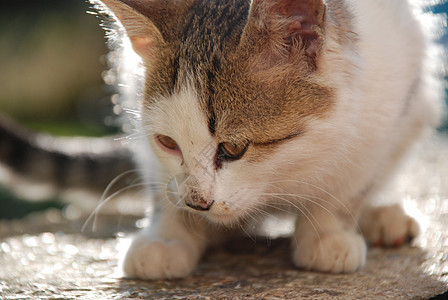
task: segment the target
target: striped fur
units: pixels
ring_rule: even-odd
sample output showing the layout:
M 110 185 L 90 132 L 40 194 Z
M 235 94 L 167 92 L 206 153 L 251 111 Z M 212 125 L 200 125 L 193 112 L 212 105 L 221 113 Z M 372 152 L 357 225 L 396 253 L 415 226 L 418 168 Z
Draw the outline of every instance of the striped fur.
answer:
M 75 189 L 83 189 L 101 194 L 111 181 L 117 176 L 128 170 L 134 169 L 134 165 L 129 151 L 111 138 L 68 138 L 54 137 L 39 133 L 32 132 L 20 126 L 4 116 L 0 116 L 0 162 L 16 175 L 33 182 L 53 186 L 56 190 Z

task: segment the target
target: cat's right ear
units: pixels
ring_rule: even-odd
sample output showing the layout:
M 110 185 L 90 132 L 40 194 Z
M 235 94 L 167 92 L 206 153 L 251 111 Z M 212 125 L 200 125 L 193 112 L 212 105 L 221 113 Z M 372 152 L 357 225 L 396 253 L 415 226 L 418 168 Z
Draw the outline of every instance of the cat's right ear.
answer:
M 92 0 L 91 2 L 98 5 L 114 16 L 117 21 L 123 26 L 129 38 L 133 48 L 136 53 L 145 60 L 150 60 L 154 59 L 159 48 L 163 47 L 165 43 L 164 39 L 160 31 L 154 23 L 146 16 L 141 13 L 138 9 L 141 5 L 141 1 L 135 0 Z
M 326 6 L 323 0 L 252 0 L 247 26 L 244 30 L 241 40 L 240 46 L 253 54 L 261 56 L 260 64 L 269 65 L 277 65 L 283 61 L 293 60 L 302 62 L 306 65 L 305 69 L 309 71 L 314 71 L 317 67 L 320 52 L 324 39 L 326 10 Z

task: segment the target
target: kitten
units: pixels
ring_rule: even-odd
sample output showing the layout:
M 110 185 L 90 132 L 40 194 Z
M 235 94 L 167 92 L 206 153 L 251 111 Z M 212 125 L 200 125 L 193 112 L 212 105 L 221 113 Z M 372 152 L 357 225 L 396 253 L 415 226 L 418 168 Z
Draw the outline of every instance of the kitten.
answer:
M 292 256 L 296 267 L 333 273 L 352 272 L 365 265 L 366 243 L 397 247 L 418 233 L 418 225 L 397 206 L 374 208 L 368 202 L 384 184 L 400 158 L 422 131 L 437 124 L 442 83 L 431 73 L 428 51 L 430 44 L 415 13 L 419 8 L 405 0 L 227 0 L 102 0 L 97 4 L 116 18 L 135 52 L 140 58 L 143 69 L 137 125 L 145 137 L 136 153 L 149 182 L 157 168 L 158 180 L 166 183 L 167 188 L 160 191 L 151 225 L 135 237 L 122 264 L 127 277 L 145 279 L 174 278 L 183 277 L 192 272 L 207 247 L 240 231 L 243 225 L 273 212 L 292 211 L 298 214 L 292 239 Z M 152 154 L 159 159 L 150 165 Z

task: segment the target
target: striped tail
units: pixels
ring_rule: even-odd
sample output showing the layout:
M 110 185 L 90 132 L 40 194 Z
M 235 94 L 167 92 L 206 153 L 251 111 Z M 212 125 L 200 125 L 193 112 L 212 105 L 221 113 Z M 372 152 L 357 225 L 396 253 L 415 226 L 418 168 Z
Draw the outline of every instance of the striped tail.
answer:
M 135 168 L 130 151 L 112 138 L 81 138 L 75 137 L 71 138 L 55 137 L 39 133 L 34 133 L 20 126 L 9 119 L 0 115 L 0 163 L 10 172 L 19 177 L 40 184 L 51 185 L 58 191 L 69 189 L 81 189 L 101 193 L 115 177 Z

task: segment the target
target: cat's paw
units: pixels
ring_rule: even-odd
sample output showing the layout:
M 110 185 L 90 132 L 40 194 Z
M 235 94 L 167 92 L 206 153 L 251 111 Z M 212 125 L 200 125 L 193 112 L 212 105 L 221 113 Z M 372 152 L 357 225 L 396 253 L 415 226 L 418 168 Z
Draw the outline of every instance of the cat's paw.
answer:
M 406 215 L 400 205 L 391 205 L 393 206 L 373 207 L 369 208 L 363 215 L 360 221 L 360 227 L 367 242 L 372 246 L 395 247 L 401 246 L 403 244 L 410 241 L 418 235 L 419 231 L 419 227 L 416 221 L 411 216 Z
M 308 234 L 304 236 L 296 238 L 293 253 L 293 259 L 297 267 L 309 270 L 336 273 L 344 273 L 353 272 L 364 266 L 366 257 L 366 246 L 364 240 L 359 234 L 342 231 L 337 232 L 330 232 L 322 234 L 319 237 L 315 234 Z
M 185 277 L 191 273 L 195 267 L 198 261 L 199 255 L 184 243 L 180 241 L 172 241 L 168 242 L 157 240 L 152 240 L 147 237 L 139 236 L 133 242 L 127 252 L 122 265 L 125 277 L 129 278 L 150 280 L 159 279 L 168 279 Z

